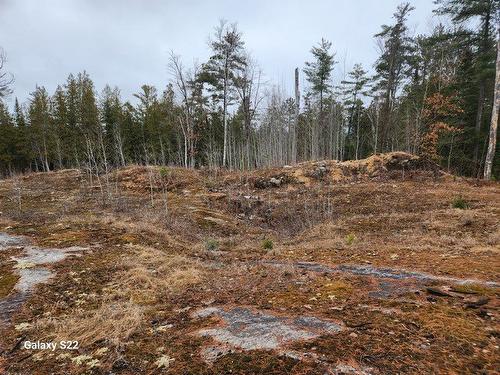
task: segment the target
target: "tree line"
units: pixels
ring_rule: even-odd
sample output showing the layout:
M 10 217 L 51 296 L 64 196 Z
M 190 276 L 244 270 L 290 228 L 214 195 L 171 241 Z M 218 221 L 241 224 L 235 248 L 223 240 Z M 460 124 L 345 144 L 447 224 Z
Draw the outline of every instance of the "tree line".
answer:
M 499 175 L 499 161 L 495 154 L 499 82 L 495 83 L 500 3 L 494 0 L 437 0 L 435 12 L 451 19 L 450 25 L 437 24 L 428 35 L 412 35 L 407 24 L 408 16 L 414 8 L 407 2 L 397 7 L 391 25 L 384 25 L 374 37 L 379 53 L 371 74 L 360 64 L 356 64 L 337 83 L 331 78 L 338 64 L 331 41 L 323 39 L 311 49 L 309 58 L 302 68 L 295 69 L 295 93 L 289 97 L 280 86 L 264 82 L 262 72 L 254 58 L 247 52 L 243 35 L 236 25 L 221 21 L 209 38 L 210 58 L 202 64 L 186 67 L 179 56 L 171 53 L 168 64 L 171 82 L 162 90 L 144 84 L 135 95 L 136 104 L 122 100 L 119 89 L 106 86 L 99 94 L 87 72 L 69 76 L 52 94 L 37 86 L 26 103 L 15 102 L 12 112 L 2 99 L 10 95 L 12 80 L 4 69 L 5 55 L 0 55 L 0 173 L 4 175 L 25 171 L 45 171 L 67 168 L 86 168 L 102 171 L 133 163 L 217 168 L 248 169 L 322 159 L 360 159 L 376 153 L 400 150 L 417 154 L 439 163 L 448 170 L 468 176 Z M 305 76 L 307 87 L 299 87 L 300 74 Z

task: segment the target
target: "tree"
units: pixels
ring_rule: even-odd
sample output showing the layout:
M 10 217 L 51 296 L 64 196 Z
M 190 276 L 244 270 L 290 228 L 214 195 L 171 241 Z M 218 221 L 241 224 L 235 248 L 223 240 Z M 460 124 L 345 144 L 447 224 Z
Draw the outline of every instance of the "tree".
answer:
M 65 158 L 64 155 L 66 155 L 66 145 L 64 141 L 68 137 L 67 126 L 67 113 L 66 102 L 64 92 L 61 86 L 56 87 L 56 91 L 51 100 L 51 115 L 53 123 L 55 144 L 56 148 L 57 159 L 58 167 L 63 168 L 66 163 L 62 162 Z
M 169 67 L 176 87 L 181 97 L 181 114 L 177 117 L 179 127 L 181 130 L 183 138 L 183 166 L 195 168 L 196 139 L 197 138 L 195 117 L 196 109 L 196 101 L 192 99 L 199 93 L 196 77 L 199 75 L 196 65 L 194 71 L 186 72 L 179 57 L 172 52 L 170 56 L 170 60 Z
M 423 113 L 423 117 L 427 127 L 427 131 L 424 135 L 420 149 L 420 153 L 423 158 L 436 162 L 439 162 L 438 148 L 439 136 L 445 133 L 454 133 L 459 131 L 459 129 L 449 124 L 449 120 L 454 118 L 464 111 L 455 103 L 456 98 L 449 96 L 445 96 L 440 93 L 435 93 L 435 94 L 426 98 Z
M 41 163 L 42 170 L 46 172 L 50 170 L 51 153 L 52 153 L 50 120 L 50 106 L 48 93 L 44 87 L 36 87 L 35 91 L 31 93 L 31 99 L 28 112 L 29 116 L 29 121 L 31 140 L 34 150 L 38 158 L 35 162 L 38 170 L 38 162 Z
M 15 143 L 15 131 L 14 122 L 11 115 L 9 113 L 7 108 L 0 99 L 0 173 L 4 175 L 11 173 L 13 170 L 14 157 L 16 151 L 14 147 Z
M 363 103 L 361 97 L 367 94 L 366 87 L 369 81 L 367 73 L 363 68 L 361 64 L 355 64 L 352 71 L 348 73 L 349 80 L 340 81 L 345 87 L 344 94 L 348 97 L 344 104 L 349 107 L 349 118 L 347 135 L 350 136 L 352 132 L 355 134 L 355 151 L 354 153 L 356 161 L 359 156 L 360 132 L 360 125 L 361 111 Z M 356 115 L 356 123 L 354 121 Z
M 396 97 L 402 81 L 405 77 L 407 72 L 406 69 L 412 49 L 411 44 L 411 39 L 408 35 L 408 30 L 406 23 L 408 15 L 414 8 L 408 3 L 404 3 L 398 6 L 397 10 L 394 14 L 395 23 L 390 26 L 386 25 L 382 25 L 382 31 L 375 35 L 380 51 L 380 56 L 377 60 L 375 66 L 376 74 L 375 78 L 376 82 L 374 89 L 380 91 L 384 100 L 381 124 L 380 137 L 379 142 L 382 150 L 387 150 L 392 149 L 394 145 L 390 138 L 390 132 L 394 130 L 394 118 L 393 113 L 395 109 Z
M 494 92 L 493 107 L 492 111 L 490 128 L 488 148 L 485 164 L 484 173 L 484 179 L 489 180 L 491 176 L 493 161 L 495 155 L 498 119 L 499 115 L 500 99 L 500 34 L 497 43 L 497 49 L 496 72 L 495 87 Z
M 245 159 L 243 163 L 246 169 L 251 169 L 251 145 L 252 123 L 255 117 L 259 105 L 263 99 L 261 88 L 262 83 L 261 80 L 262 73 L 256 62 L 252 60 L 250 56 L 245 57 L 246 63 L 243 69 L 238 71 L 235 76 L 234 81 L 236 90 L 240 99 L 240 107 L 243 115 L 245 152 Z
M 481 133 L 485 116 L 484 112 L 485 102 L 490 96 L 486 91 L 488 83 L 494 80 L 495 62 L 495 44 L 494 37 L 499 20 L 500 3 L 496 0 L 435 0 L 439 7 L 436 11 L 439 14 L 445 14 L 450 16 L 454 22 L 466 25 L 466 28 L 460 31 L 468 33 L 467 43 L 474 45 L 475 47 L 473 62 L 473 73 L 478 85 L 477 99 L 474 132 L 474 141 L 473 158 L 474 174 L 479 176 L 481 170 L 479 152 L 484 140 Z
M 12 92 L 10 87 L 14 80 L 12 75 L 4 71 L 4 67 L 7 59 L 5 53 L 1 47 L 0 48 L 0 101 Z
M 203 65 L 200 79 L 210 85 L 215 99 L 222 102 L 222 110 L 224 134 L 223 153 L 223 159 L 222 163 L 225 168 L 228 163 L 228 107 L 234 99 L 234 79 L 238 71 L 242 71 L 247 63 L 245 58 L 244 43 L 241 32 L 238 29 L 236 24 L 229 24 L 222 19 L 216 28 L 212 39 L 208 42 L 213 53 L 208 62 Z
M 112 164 L 116 165 L 125 166 L 126 162 L 124 148 L 122 121 L 122 106 L 120 96 L 120 92 L 117 87 L 113 88 L 107 85 L 106 85 L 101 94 L 100 107 L 100 119 L 104 127 L 105 146 L 109 151 L 109 153 Z
M 319 97 L 319 113 L 318 120 L 313 128 L 311 151 L 311 155 L 312 159 L 317 159 L 319 156 L 319 135 L 323 125 L 323 100 L 325 95 L 330 92 L 331 86 L 331 74 L 335 63 L 334 58 L 334 54 L 330 53 L 330 50 L 332 43 L 322 38 L 321 42 L 310 51 L 313 56 L 314 60 L 310 62 L 306 62 L 304 70 L 307 79 L 311 86 L 310 89 L 313 94 Z

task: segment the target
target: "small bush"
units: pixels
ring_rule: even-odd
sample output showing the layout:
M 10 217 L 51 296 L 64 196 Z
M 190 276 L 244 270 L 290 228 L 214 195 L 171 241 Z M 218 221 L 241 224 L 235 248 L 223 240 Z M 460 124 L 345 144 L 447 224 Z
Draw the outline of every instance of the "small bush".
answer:
M 458 209 L 468 209 L 469 207 L 469 203 L 461 196 L 459 196 L 454 199 L 452 203 L 452 207 Z
M 165 178 L 166 177 L 171 173 L 168 172 L 170 172 L 168 168 L 163 166 L 161 168 L 160 166 L 159 173 L 161 178 Z
M 345 239 L 347 245 L 352 245 L 356 239 L 356 236 L 352 233 L 351 233 L 347 235 Z
M 205 242 L 205 249 L 209 251 L 217 251 L 219 248 L 219 243 L 217 240 L 213 239 L 207 239 Z
M 262 243 L 262 245 L 263 249 L 268 250 L 272 250 L 274 246 L 273 241 L 270 239 L 265 239 Z

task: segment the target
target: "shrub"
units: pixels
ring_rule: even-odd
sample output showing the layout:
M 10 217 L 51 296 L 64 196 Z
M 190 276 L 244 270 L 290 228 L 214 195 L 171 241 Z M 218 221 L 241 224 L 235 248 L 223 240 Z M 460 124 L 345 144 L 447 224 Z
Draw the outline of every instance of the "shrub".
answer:
M 273 241 L 270 239 L 265 239 L 262 243 L 262 245 L 263 249 L 268 250 L 272 250 L 274 246 Z
M 349 233 L 346 237 L 345 240 L 347 245 L 352 245 L 356 239 L 356 237 L 353 233 Z
M 169 174 L 169 169 L 166 167 L 162 166 L 161 168 L 160 166 L 159 173 L 161 178 L 164 178 L 168 176 Z
M 467 201 L 461 196 L 459 196 L 454 199 L 452 203 L 453 208 L 460 209 L 468 209 L 469 207 L 469 205 Z
M 205 242 L 205 249 L 209 251 L 217 251 L 219 248 L 219 243 L 217 240 L 213 239 L 207 239 Z

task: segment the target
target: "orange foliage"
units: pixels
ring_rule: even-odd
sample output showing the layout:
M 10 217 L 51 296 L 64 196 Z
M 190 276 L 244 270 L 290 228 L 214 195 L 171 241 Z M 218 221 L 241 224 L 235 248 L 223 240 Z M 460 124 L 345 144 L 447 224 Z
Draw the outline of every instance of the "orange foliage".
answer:
M 451 117 L 455 116 L 463 112 L 459 105 L 453 102 L 453 97 L 449 96 L 445 96 L 440 93 L 436 93 L 426 99 L 424 103 L 424 108 L 422 112 L 423 118 L 428 125 L 428 130 L 423 136 L 420 149 L 420 153 L 422 157 L 435 161 L 439 161 L 438 146 L 439 136 L 444 133 L 460 132 L 460 129 L 450 125 L 445 122 L 445 119 Z

